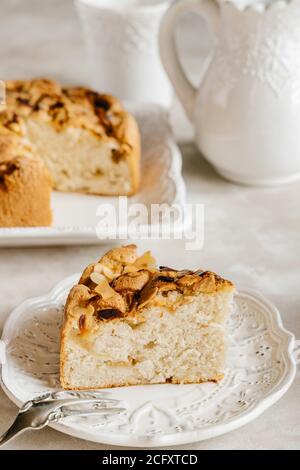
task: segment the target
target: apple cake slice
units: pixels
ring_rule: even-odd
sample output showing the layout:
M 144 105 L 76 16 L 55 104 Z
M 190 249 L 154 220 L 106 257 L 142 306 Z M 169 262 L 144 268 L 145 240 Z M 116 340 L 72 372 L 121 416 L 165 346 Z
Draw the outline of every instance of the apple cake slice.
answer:
M 138 258 L 135 244 L 111 250 L 98 262 L 87 267 L 83 273 L 79 283 L 72 288 L 66 304 L 61 346 L 61 384 L 66 389 L 85 389 L 161 383 L 198 383 L 208 381 L 219 381 L 223 376 L 226 351 L 226 333 L 224 327 L 224 321 L 229 313 L 235 289 L 233 284 L 208 271 L 180 271 L 165 267 L 157 268 L 150 251 Z

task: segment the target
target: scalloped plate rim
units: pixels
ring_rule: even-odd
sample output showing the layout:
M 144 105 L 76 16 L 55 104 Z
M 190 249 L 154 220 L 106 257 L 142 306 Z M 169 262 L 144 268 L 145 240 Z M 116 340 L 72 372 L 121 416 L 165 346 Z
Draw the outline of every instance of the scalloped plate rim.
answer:
M 237 296 L 245 296 L 261 303 L 267 308 L 268 329 L 271 328 L 273 333 L 280 332 L 284 338 L 286 346 L 283 352 L 286 366 L 279 383 L 252 409 L 245 412 L 240 416 L 232 418 L 226 423 L 219 423 L 200 430 L 156 436 L 148 436 L 144 435 L 136 436 L 120 434 L 116 432 L 108 437 L 105 432 L 96 434 L 63 424 L 50 424 L 51 428 L 77 438 L 84 439 L 98 443 L 129 447 L 152 447 L 182 445 L 213 438 L 237 429 L 251 422 L 279 400 L 287 391 L 294 381 L 297 367 L 293 352 L 296 337 L 283 326 L 280 313 L 275 305 L 261 294 L 252 288 L 243 287 L 237 291 Z M 4 325 L 1 339 L 6 345 L 9 337 L 9 331 L 13 326 L 15 319 L 30 307 L 49 302 L 58 304 L 61 296 L 65 293 L 67 288 L 79 279 L 81 273 L 76 273 L 59 282 L 48 294 L 28 299 L 23 302 L 11 312 Z M 5 367 L 1 367 L 1 386 L 8 397 L 19 407 L 22 403 L 10 390 L 5 379 Z

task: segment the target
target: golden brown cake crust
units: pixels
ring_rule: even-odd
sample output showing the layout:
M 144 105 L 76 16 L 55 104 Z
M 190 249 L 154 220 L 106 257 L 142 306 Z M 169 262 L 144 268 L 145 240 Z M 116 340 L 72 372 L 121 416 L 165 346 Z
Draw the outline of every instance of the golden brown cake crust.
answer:
M 184 385 L 193 384 L 198 384 L 207 383 L 207 380 L 197 379 L 199 380 L 194 380 L 190 381 L 186 380 L 184 382 L 177 380 L 172 377 L 172 379 L 168 382 L 162 381 L 164 382 L 156 382 L 155 385 L 163 384 L 167 384 L 165 383 L 176 385 L 176 384 L 181 385 L 186 384 Z M 73 387 L 68 384 L 65 380 L 63 374 L 60 377 L 61 384 L 64 390 L 91 390 L 91 387 Z M 217 375 L 213 378 L 208 381 L 212 383 L 217 383 L 223 379 L 224 378 L 224 374 L 221 374 Z M 103 389 L 118 388 L 121 386 L 117 384 L 109 384 L 104 386 L 98 387 L 98 389 Z M 125 387 L 131 387 L 136 386 L 136 384 L 126 383 Z M 60 366 L 63 368 L 63 365 Z
M 52 183 L 51 179 L 42 162 L 29 156 L 19 156 L 6 161 L 0 162 L 0 227 L 30 227 L 47 226 L 51 225 L 52 217 L 50 206 Z
M 129 245 L 124 247 L 117 248 L 110 251 L 100 259 L 98 263 L 89 265 L 84 271 L 78 284 L 74 286 L 69 295 L 65 309 L 65 321 L 70 318 L 75 319 L 79 322 L 79 328 L 83 331 L 91 330 L 101 321 L 112 321 L 122 318 L 141 318 L 144 306 L 168 306 L 172 311 L 174 299 L 169 299 L 169 294 L 173 292 L 178 293 L 182 302 L 200 293 L 207 294 L 214 294 L 220 291 L 234 291 L 234 285 L 229 281 L 223 279 L 213 272 L 200 270 L 196 271 L 185 270 L 181 271 L 162 266 L 158 268 L 155 267 L 155 261 L 149 252 L 138 258 L 136 245 Z
M 138 189 L 140 181 L 140 156 L 141 152 L 140 135 L 136 121 L 122 106 L 118 100 L 110 95 L 100 94 L 83 87 L 73 87 L 65 88 L 53 80 L 41 79 L 29 80 L 6 81 L 6 107 L 0 110 L 0 160 L 11 159 L 11 153 L 16 154 L 15 147 L 22 146 L 25 142 L 17 143 L 24 135 L 24 123 L 29 116 L 52 124 L 59 133 L 68 128 L 80 128 L 92 133 L 97 139 L 103 140 L 114 138 L 119 142 L 119 149 L 115 151 L 114 158 L 116 162 L 122 159 L 126 159 L 129 165 L 132 178 L 131 190 L 130 194 L 134 194 Z

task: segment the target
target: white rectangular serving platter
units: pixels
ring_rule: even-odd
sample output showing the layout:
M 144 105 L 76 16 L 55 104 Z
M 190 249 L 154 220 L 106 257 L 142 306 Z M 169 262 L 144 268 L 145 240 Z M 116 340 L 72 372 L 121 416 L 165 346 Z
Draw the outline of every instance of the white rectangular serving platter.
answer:
M 181 174 L 182 160 L 180 151 L 174 140 L 169 123 L 167 110 L 159 106 L 150 104 L 138 106 L 129 105 L 129 109 L 135 116 L 139 125 L 142 137 L 142 178 L 141 187 L 137 195 L 127 199 L 128 207 L 133 204 L 143 204 L 148 208 L 153 204 L 185 204 L 185 185 Z M 0 228 L 0 247 L 87 244 L 95 244 L 100 243 L 112 236 L 105 226 L 101 227 L 100 218 L 96 213 L 98 207 L 102 204 L 110 204 L 118 210 L 119 198 L 66 193 L 53 192 L 52 199 L 52 204 L 54 219 L 52 227 L 40 228 Z M 127 227 L 118 227 L 120 233 Z M 175 230 L 180 230 L 183 228 L 177 225 Z M 145 222 L 145 228 L 149 222 L 147 218 Z

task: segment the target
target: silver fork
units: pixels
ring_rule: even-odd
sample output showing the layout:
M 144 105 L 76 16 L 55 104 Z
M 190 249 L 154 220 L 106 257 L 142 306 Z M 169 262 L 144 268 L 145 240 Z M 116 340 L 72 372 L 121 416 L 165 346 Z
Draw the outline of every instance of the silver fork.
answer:
M 75 417 L 97 415 L 109 415 L 122 413 L 126 409 L 116 407 L 120 402 L 117 400 L 109 398 L 108 392 L 92 391 L 62 391 L 60 392 L 47 392 L 23 404 L 10 428 L 0 437 L 0 446 L 5 444 L 19 434 L 27 430 L 38 430 L 43 428 L 52 423 L 56 423 L 67 417 Z

